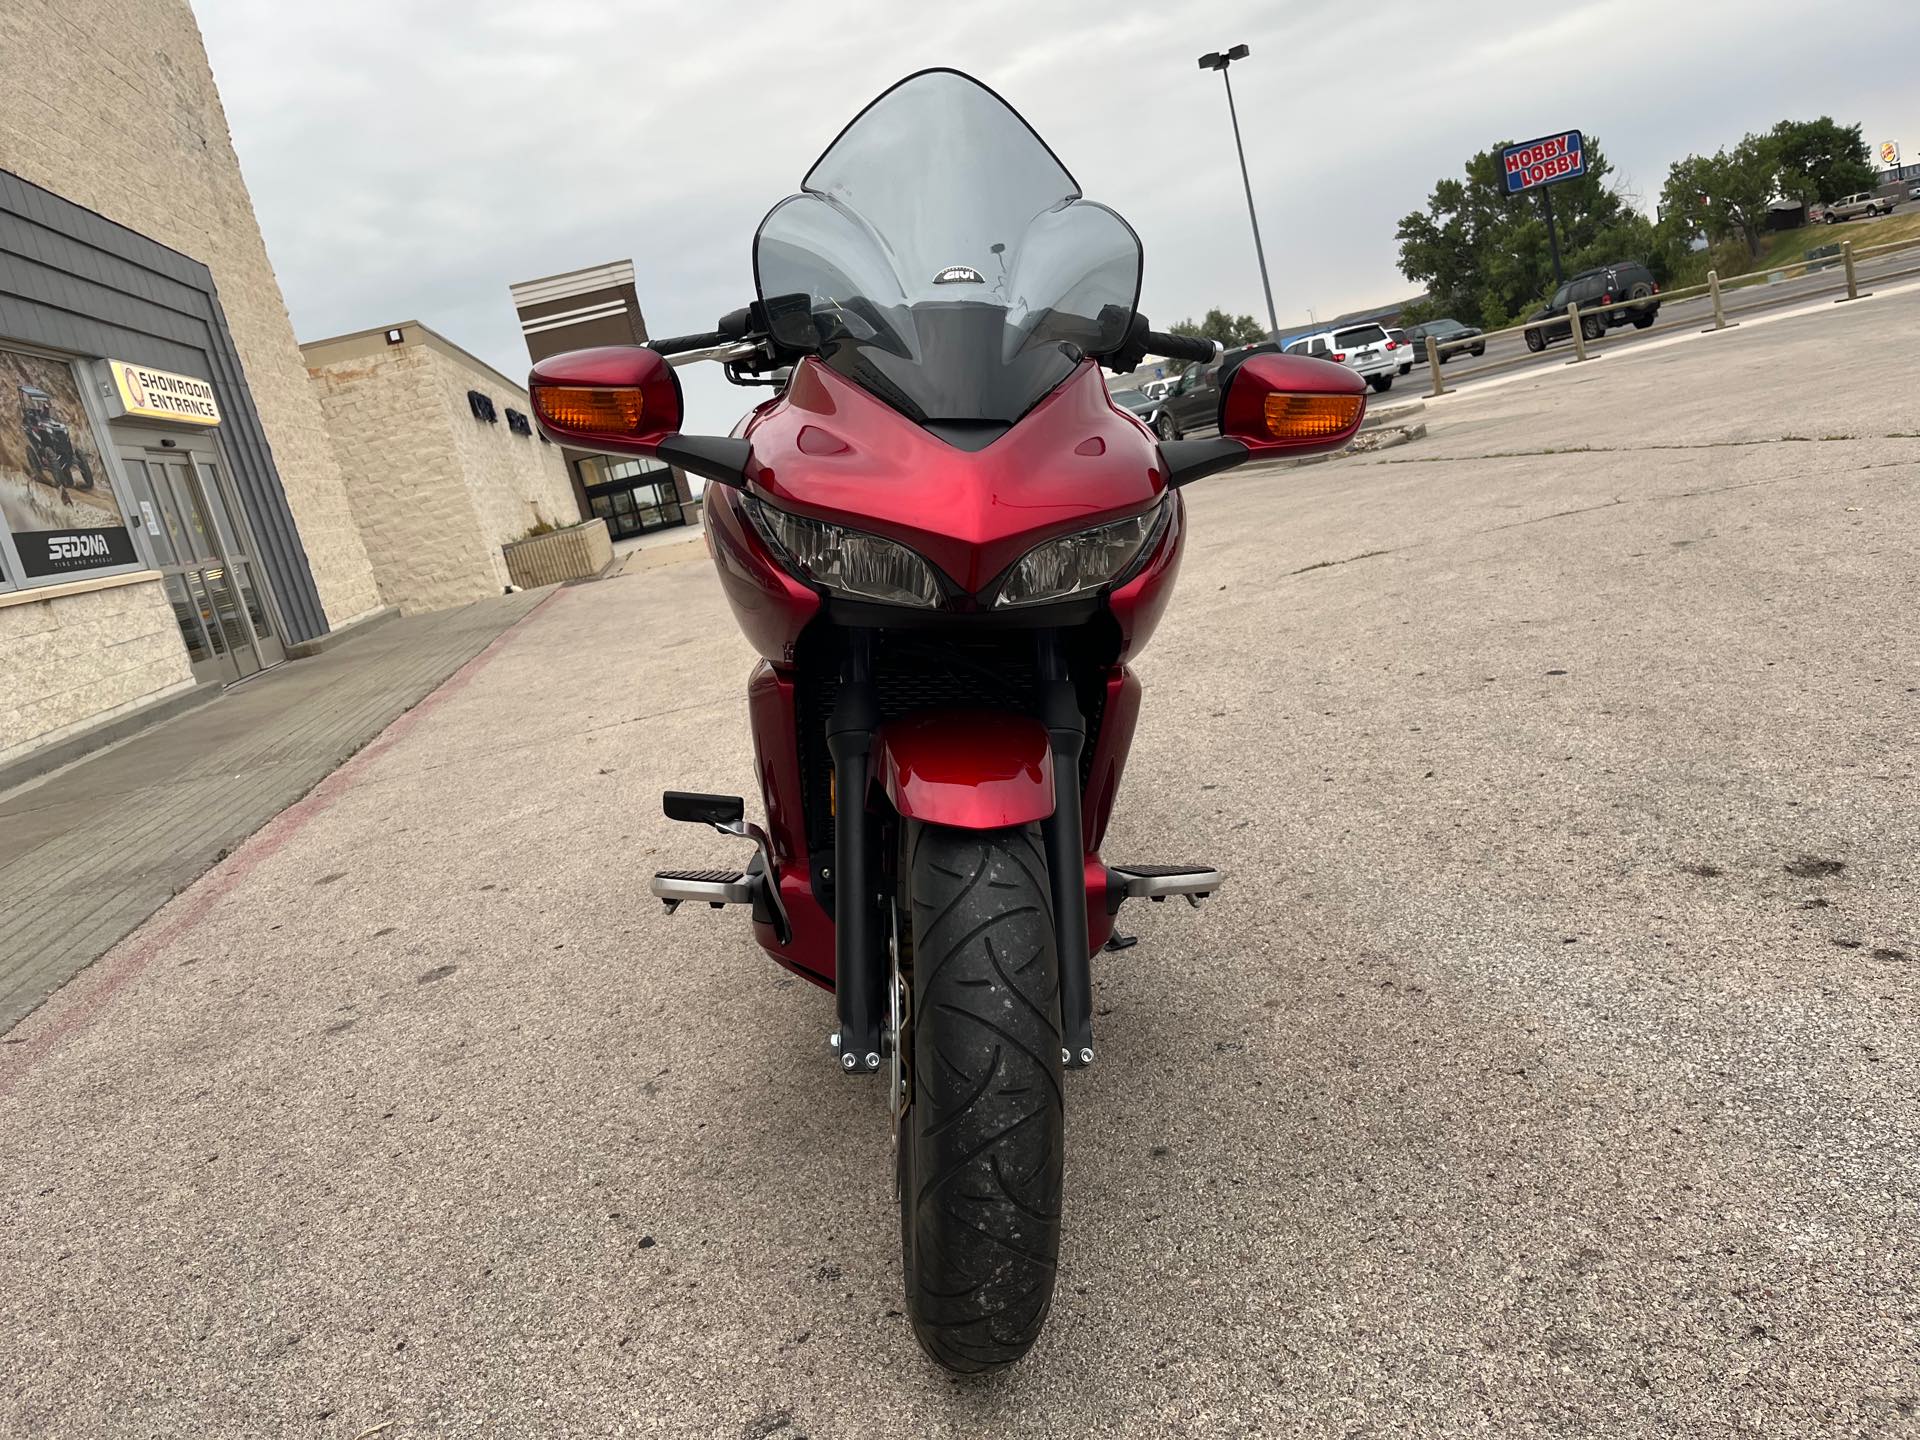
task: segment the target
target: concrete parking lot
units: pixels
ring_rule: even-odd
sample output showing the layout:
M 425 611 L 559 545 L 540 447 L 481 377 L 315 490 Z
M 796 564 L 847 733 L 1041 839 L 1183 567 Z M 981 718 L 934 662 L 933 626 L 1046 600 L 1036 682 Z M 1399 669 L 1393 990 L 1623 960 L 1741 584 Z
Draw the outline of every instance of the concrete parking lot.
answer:
M 883 1097 L 829 1065 L 830 1000 L 764 961 L 731 914 L 662 914 L 644 890 L 653 867 L 733 859 L 726 842 L 661 820 L 661 788 L 751 789 L 742 683 L 751 660 L 703 563 L 664 564 L 555 594 L 430 701 L 239 849 L 5 1037 L 0 1072 L 0 1433 L 28 1435 L 598 1436 L 1879 1435 L 1920 1431 L 1920 625 L 1920 367 L 1913 292 L 1487 388 L 1432 406 L 1426 439 L 1380 455 L 1199 483 L 1181 592 L 1141 668 L 1148 698 L 1108 857 L 1218 862 L 1233 879 L 1209 907 L 1122 912 L 1141 945 L 1096 963 L 1099 1064 L 1070 1080 L 1067 1238 L 1051 1326 L 1025 1365 L 988 1383 L 957 1384 L 923 1362 L 904 1323 Z

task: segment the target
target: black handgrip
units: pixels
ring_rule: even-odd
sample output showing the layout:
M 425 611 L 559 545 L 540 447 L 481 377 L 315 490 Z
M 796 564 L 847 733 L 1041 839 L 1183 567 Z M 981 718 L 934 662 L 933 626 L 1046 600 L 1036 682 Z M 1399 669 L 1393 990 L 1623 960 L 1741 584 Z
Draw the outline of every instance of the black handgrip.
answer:
M 734 338 L 722 332 L 717 331 L 708 333 L 655 339 L 649 342 L 650 348 L 663 355 L 669 355 L 714 348 L 728 344 Z
M 1200 338 L 1150 331 L 1143 336 L 1146 351 L 1151 354 L 1173 359 L 1208 362 L 1214 359 L 1217 352 L 1213 341 Z

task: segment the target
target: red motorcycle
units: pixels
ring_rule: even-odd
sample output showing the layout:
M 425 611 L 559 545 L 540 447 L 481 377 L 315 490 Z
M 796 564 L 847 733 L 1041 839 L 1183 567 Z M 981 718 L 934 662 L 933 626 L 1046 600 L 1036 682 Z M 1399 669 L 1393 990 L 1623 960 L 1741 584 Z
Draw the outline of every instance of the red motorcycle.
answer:
M 747 907 L 758 942 L 777 963 L 835 994 L 834 1063 L 850 1077 L 885 1076 L 895 1135 L 907 1310 L 926 1353 L 954 1372 L 1008 1366 L 1034 1343 L 1049 1308 L 1061 1238 L 1065 1072 L 1094 1062 L 1089 970 L 1094 953 L 1133 944 L 1114 925 L 1127 899 L 1206 898 L 1223 880 L 1208 864 L 1108 864 L 1100 854 L 1140 709 L 1141 686 L 1125 662 L 1148 641 L 1170 597 L 1187 525 L 1179 487 L 1257 456 L 1305 454 L 1342 446 L 1362 423 L 1366 385 L 1346 367 L 1280 354 L 1254 354 L 1221 379 L 1220 437 L 1163 442 L 1110 399 L 1099 369 L 1133 370 L 1148 353 L 1217 365 L 1213 343 L 1152 332 L 1136 311 L 1143 255 L 1136 234 L 1114 211 L 1090 202 L 1039 136 L 992 91 L 958 72 L 931 69 L 900 82 L 863 110 L 760 226 L 753 251 L 758 299 L 705 334 L 555 356 L 533 369 L 529 390 L 546 433 L 577 448 L 657 457 L 706 478 L 706 538 L 736 620 L 763 657 L 747 686 L 765 828 L 748 822 L 741 797 L 667 792 L 665 815 L 752 841 L 744 871 L 661 871 L 651 889 L 664 902 Z M 721 359 L 733 381 L 777 387 L 729 438 L 681 435 L 682 395 L 666 356 Z

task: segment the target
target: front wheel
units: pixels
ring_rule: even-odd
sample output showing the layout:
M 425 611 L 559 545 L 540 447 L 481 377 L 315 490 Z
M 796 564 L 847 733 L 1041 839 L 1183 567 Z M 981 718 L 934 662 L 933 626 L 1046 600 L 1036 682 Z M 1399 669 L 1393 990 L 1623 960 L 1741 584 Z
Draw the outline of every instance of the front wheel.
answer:
M 1391 389 L 1395 376 L 1391 375 L 1377 375 L 1368 377 L 1368 382 L 1376 392 L 1385 392 Z
M 899 1134 L 898 1163 L 906 1304 L 918 1342 L 933 1360 L 954 1373 L 985 1373 L 1018 1361 L 1036 1341 L 1049 1310 L 1059 1252 L 1064 1153 L 1062 1044 L 1057 955 L 1047 868 L 1036 828 L 975 832 L 913 823 L 904 838 L 902 888 L 907 896 L 912 995 L 903 1051 L 910 1079 Z
M 1154 422 L 1153 428 L 1158 438 L 1163 442 L 1171 442 L 1180 438 L 1180 430 L 1170 413 L 1162 412 Z
M 1537 330 L 1528 330 L 1525 334 L 1525 342 L 1529 351 L 1537 353 L 1544 349 L 1545 341 L 1543 333 Z

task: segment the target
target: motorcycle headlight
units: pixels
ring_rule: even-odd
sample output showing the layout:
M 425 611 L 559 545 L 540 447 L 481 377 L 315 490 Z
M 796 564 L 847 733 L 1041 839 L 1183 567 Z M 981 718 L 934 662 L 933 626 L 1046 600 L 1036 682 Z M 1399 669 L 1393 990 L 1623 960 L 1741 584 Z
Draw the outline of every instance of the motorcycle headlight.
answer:
M 931 565 L 912 550 L 892 540 L 786 512 L 744 496 L 741 503 L 757 532 L 796 575 L 837 595 L 883 603 L 931 608 L 942 605 L 942 591 Z
M 1055 601 L 1098 590 L 1122 576 L 1141 555 L 1149 540 L 1156 536 L 1167 512 L 1164 504 L 1142 514 L 1047 542 L 1028 552 L 1012 567 L 994 600 L 995 609 Z

